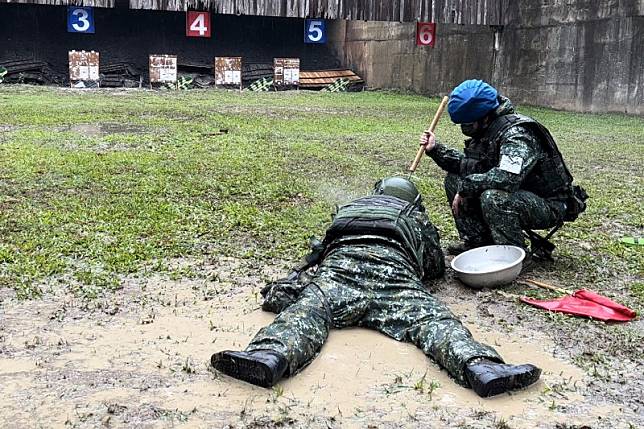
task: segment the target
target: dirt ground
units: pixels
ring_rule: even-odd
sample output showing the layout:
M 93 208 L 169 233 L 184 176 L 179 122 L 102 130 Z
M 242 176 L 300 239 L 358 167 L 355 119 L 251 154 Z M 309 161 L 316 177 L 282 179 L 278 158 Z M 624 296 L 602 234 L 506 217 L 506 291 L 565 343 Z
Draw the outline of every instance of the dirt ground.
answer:
M 584 371 L 572 361 L 584 344 L 568 331 L 556 329 L 557 323 L 545 323 L 519 304 L 511 290 L 474 292 L 451 278 L 431 288 L 464 322 L 478 339 L 495 347 L 509 363 L 531 362 L 544 369 L 541 381 L 523 391 L 490 399 L 480 399 L 470 390 L 457 386 L 447 374 L 412 345 L 399 343 L 375 332 L 359 329 L 333 331 L 318 357 L 307 369 L 270 390 L 251 386 L 212 371 L 207 364 L 212 353 L 222 349 L 242 349 L 259 328 L 271 322 L 273 315 L 261 311 L 259 291 L 265 281 L 286 275 L 288 265 L 280 260 L 269 266 L 254 266 L 247 260 L 224 258 L 216 260 L 177 260 L 173 264 L 202 274 L 191 279 L 156 275 L 146 278 L 124 278 L 124 288 L 88 303 L 52 284 L 41 300 L 18 300 L 10 289 L 0 289 L 0 427 L 297 427 L 330 428 L 340 427 L 551 428 L 635 428 L 644 426 L 641 363 L 617 358 L 600 367 L 616 370 L 622 378 L 597 375 L 598 369 Z

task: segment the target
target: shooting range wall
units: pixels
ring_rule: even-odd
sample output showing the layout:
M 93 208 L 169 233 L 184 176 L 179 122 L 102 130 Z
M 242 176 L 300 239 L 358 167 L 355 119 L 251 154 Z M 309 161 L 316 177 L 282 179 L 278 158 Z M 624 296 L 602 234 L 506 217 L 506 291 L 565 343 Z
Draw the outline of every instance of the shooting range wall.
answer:
M 411 23 L 359 22 L 348 22 L 336 21 L 330 28 L 329 44 L 348 67 L 354 69 L 367 83 L 370 88 L 395 88 L 433 95 L 446 94 L 453 88 L 454 84 L 473 76 L 488 80 L 493 79 L 494 49 L 494 30 L 488 26 L 467 26 L 452 24 L 440 25 L 437 29 L 438 33 L 435 48 L 415 46 L 416 25 Z
M 177 54 L 179 64 L 212 66 L 214 56 L 243 56 L 246 63 L 273 63 L 273 57 L 300 57 L 303 70 L 340 67 L 340 62 L 325 45 L 304 45 L 303 40 L 304 19 L 251 16 L 212 15 L 213 34 L 211 38 L 189 38 L 185 36 L 186 28 L 186 13 L 139 10 L 94 8 L 97 29 L 95 34 L 76 34 L 66 32 L 67 8 L 55 6 L 0 4 L 0 61 L 21 60 L 46 61 L 58 72 L 68 75 L 68 50 L 92 50 L 100 52 L 101 66 L 123 62 L 134 64 L 145 76 L 148 70 L 148 54 Z
M 611 111 L 644 114 L 644 0 L 558 0 L 545 2 L 521 1 L 509 1 L 504 13 L 505 24 L 501 38 L 500 49 L 495 66 L 494 81 L 517 101 L 563 109 L 600 112 Z
M 401 88 L 431 95 L 443 95 L 465 78 L 487 79 L 516 102 L 579 111 L 604 112 L 613 111 L 644 115 L 644 0 L 554 0 L 538 2 L 531 0 L 504 0 L 503 26 L 438 25 L 435 48 L 419 47 L 414 44 L 416 27 L 414 23 L 359 22 L 336 22 L 332 27 L 331 45 L 346 66 L 352 68 L 366 80 L 368 86 L 374 88 Z
M 432 95 L 445 94 L 463 79 L 476 77 L 488 80 L 517 102 L 581 111 L 605 112 L 609 110 L 644 115 L 644 0 L 399 0 L 395 1 L 291 0 L 276 1 L 250 0 L 201 1 L 192 0 L 0 0 L 0 60 L 25 59 L 50 62 L 60 73 L 67 74 L 67 50 L 93 50 L 101 52 L 101 64 L 132 62 L 145 73 L 149 54 L 179 54 L 179 64 L 211 64 L 213 56 L 243 56 L 245 62 L 272 62 L 272 57 L 300 57 L 302 70 L 348 67 L 360 74 L 371 88 L 399 88 Z M 97 34 L 72 34 L 65 31 L 66 7 L 39 5 L 44 3 L 59 5 L 73 4 L 96 5 Z M 213 10 L 213 37 L 209 39 L 185 38 L 185 13 L 165 11 L 199 8 Z M 306 45 L 302 43 L 305 16 L 348 19 L 370 19 L 365 21 L 328 20 L 329 40 L 328 45 Z M 413 21 L 417 18 L 437 22 L 435 48 L 415 46 L 416 25 Z

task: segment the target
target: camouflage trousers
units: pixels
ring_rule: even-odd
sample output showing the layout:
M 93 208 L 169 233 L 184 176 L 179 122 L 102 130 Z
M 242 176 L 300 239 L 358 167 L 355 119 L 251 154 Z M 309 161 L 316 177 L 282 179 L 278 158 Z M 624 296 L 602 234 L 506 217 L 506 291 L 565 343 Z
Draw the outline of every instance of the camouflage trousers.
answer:
M 466 363 L 473 358 L 484 357 L 502 363 L 501 358 L 495 350 L 474 340 L 471 334 L 451 312 L 425 289 L 417 276 L 416 271 L 402 252 L 388 245 L 372 244 L 342 245 L 329 253 L 321 264 L 311 282 L 305 285 L 297 301 L 283 310 L 270 325 L 260 330 L 248 347 L 247 351 L 267 349 L 282 353 L 289 362 L 288 374 L 292 375 L 307 365 L 319 352 L 332 328 L 341 328 L 353 326 L 375 329 L 397 340 L 413 343 L 445 369 L 460 383 L 467 386 L 464 371 Z M 265 296 L 269 300 L 284 296 L 280 293 L 269 293 Z M 280 303 L 269 303 L 268 308 L 280 308 Z
M 522 231 L 528 229 L 532 230 L 547 229 L 555 226 L 563 219 L 564 206 L 560 203 L 544 199 L 531 192 L 520 190 L 512 193 L 500 190 L 488 190 L 483 192 L 479 198 L 470 198 L 466 199 L 459 217 L 455 217 L 455 223 L 462 241 L 475 246 L 494 244 L 519 246 L 525 248 L 524 236 Z M 445 189 L 450 207 L 457 192 L 459 178 L 455 175 L 448 175 L 445 180 Z

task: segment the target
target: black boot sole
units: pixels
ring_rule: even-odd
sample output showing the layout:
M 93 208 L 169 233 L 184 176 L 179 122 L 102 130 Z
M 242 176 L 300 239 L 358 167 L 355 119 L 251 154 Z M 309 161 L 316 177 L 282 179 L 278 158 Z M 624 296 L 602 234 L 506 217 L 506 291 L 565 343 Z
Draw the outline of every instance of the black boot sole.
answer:
M 490 397 L 513 390 L 524 388 L 536 382 L 539 378 L 541 374 L 541 370 L 537 368 L 533 370 L 520 374 L 510 375 L 492 380 L 490 382 L 486 383 L 475 382 L 471 387 L 480 397 Z
M 268 388 L 274 385 L 272 370 L 267 365 L 257 361 L 239 356 L 230 354 L 226 352 L 212 354 L 211 361 L 211 365 L 219 371 L 229 376 L 261 387 Z

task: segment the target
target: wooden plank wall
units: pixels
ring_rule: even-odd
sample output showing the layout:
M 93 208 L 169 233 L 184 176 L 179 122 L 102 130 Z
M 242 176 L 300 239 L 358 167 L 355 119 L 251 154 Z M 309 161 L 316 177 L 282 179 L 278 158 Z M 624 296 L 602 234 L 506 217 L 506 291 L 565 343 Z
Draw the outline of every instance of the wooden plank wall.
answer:
M 63 5 L 65 6 L 69 5 L 86 6 L 108 8 L 115 8 L 115 0 L 46 0 L 0 0 L 0 4 L 2 3 L 17 4 L 31 4 L 46 5 L 59 6 Z
M 444 23 L 487 25 L 502 25 L 501 13 L 503 0 L 330 0 L 129 0 L 131 9 L 141 9 L 175 11 L 194 10 L 210 10 L 214 13 L 304 18 L 311 17 L 333 19 L 412 22 L 417 20 Z M 0 0 L 0 3 L 23 3 L 53 5 L 79 5 L 113 8 L 116 0 Z

